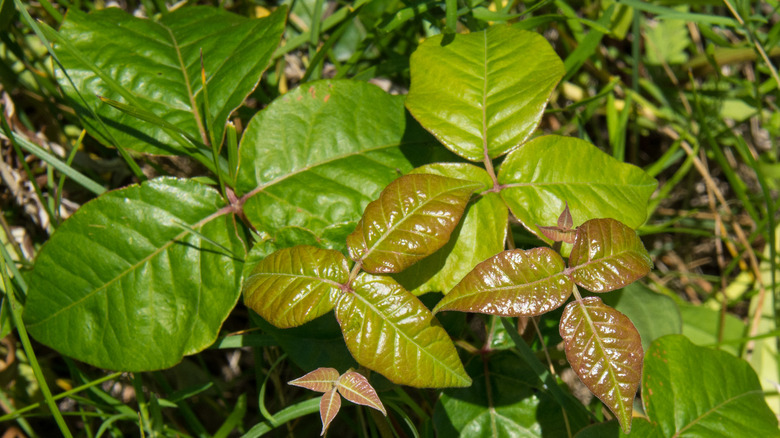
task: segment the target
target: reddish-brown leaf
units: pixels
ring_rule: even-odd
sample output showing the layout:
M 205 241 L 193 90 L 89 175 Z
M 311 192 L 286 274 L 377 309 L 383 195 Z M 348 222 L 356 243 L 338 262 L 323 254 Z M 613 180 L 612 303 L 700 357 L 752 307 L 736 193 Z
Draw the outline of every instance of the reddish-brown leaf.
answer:
M 441 248 L 449 239 L 451 233 L 458 223 L 473 191 L 481 187 L 480 183 L 427 174 L 410 174 L 397 179 L 383 190 L 379 198 L 368 205 L 354 232 L 347 237 L 347 245 L 351 259 L 363 262 L 363 270 L 373 273 L 397 273 Z
M 434 309 L 434 313 L 446 310 L 481 313 L 504 316 L 530 316 L 543 314 L 558 307 L 564 303 L 571 293 L 573 284 L 564 271 L 565 267 L 563 258 L 550 248 L 536 248 L 529 250 L 515 250 L 505 251 L 479 264 L 451 291 L 443 298 Z
M 337 414 L 341 406 L 341 399 L 335 387 L 334 387 L 323 395 L 320 402 L 320 413 L 323 426 L 321 436 L 324 435 L 329 425 Z
M 566 356 L 573 369 L 580 379 L 615 415 L 626 433 L 630 432 L 633 403 L 641 378 L 643 354 L 640 335 L 627 316 L 606 305 L 597 297 L 587 297 L 579 301 L 574 301 L 566 306 L 559 327 L 560 333 L 564 340 Z
M 339 378 L 339 374 L 337 370 L 333 368 L 327 368 L 321 367 L 297 379 L 288 382 L 288 384 L 308 389 L 319 392 L 326 392 L 332 389 Z
M 577 228 L 577 235 L 569 257 L 569 262 L 572 277 L 577 284 L 593 292 L 607 292 L 623 287 L 647 275 L 652 267 L 652 262 L 644 246 L 634 230 L 617 220 L 607 218 L 588 220 Z
M 354 371 L 350 371 L 343 374 L 338 380 L 336 384 L 339 393 L 345 398 L 353 403 L 371 407 L 381 412 L 386 416 L 387 413 L 376 392 L 367 379 L 362 375 Z

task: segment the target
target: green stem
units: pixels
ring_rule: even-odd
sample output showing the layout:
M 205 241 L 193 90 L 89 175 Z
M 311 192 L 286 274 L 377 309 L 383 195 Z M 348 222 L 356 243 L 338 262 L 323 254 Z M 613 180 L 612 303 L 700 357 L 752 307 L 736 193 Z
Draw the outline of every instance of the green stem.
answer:
M 24 350 L 44 398 L 46 403 L 52 414 L 62 434 L 66 438 L 72 438 L 72 435 L 65 422 L 58 408 L 46 381 L 36 357 L 20 314 L 20 304 L 17 300 L 14 291 L 14 287 L 8 275 L 4 258 L 0 257 L 0 274 L 3 278 L 5 292 L 5 298 L 10 305 L 12 318 Z

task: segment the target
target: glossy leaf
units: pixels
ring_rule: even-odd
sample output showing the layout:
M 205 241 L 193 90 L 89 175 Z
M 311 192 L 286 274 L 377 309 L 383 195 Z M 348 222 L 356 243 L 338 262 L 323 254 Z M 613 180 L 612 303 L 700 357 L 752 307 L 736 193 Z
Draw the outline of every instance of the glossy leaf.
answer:
M 680 334 L 682 329 L 682 322 L 680 309 L 673 299 L 665 295 L 654 292 L 640 282 L 636 282 L 617 291 L 601 296 L 605 304 L 624 314 L 630 319 L 641 335 L 643 348 L 647 349 L 652 341 L 662 336 L 670 334 Z
M 468 205 L 459 224 L 452 233 L 449 241 L 438 251 L 411 266 L 395 277 L 402 285 L 417 296 L 432 291 L 447 293 L 469 272 L 479 263 L 503 250 L 507 232 L 508 210 L 497 193 L 484 193 Z M 427 173 L 483 183 L 483 187 L 477 190 L 492 188 L 492 181 L 484 169 L 465 163 L 435 163 L 414 169 L 411 173 Z
M 55 47 L 56 53 L 75 85 L 75 90 L 61 71 L 57 71 L 57 79 L 90 133 L 110 146 L 115 140 L 122 146 L 144 152 L 159 154 L 189 154 L 188 149 L 177 139 L 181 134 L 162 128 L 160 124 L 144 121 L 99 102 L 98 95 L 142 109 L 166 120 L 193 139 L 202 142 L 201 127 L 205 120 L 213 120 L 212 133 L 217 142 L 221 141 L 228 117 L 257 85 L 284 30 L 286 8 L 280 8 L 268 17 L 261 19 L 248 19 L 217 8 L 205 7 L 186 7 L 163 15 L 159 21 L 137 18 L 117 8 L 109 8 L 86 14 L 73 7 L 69 10 L 60 32 L 61 39 Z M 201 77 L 201 50 L 206 74 L 209 118 L 204 114 L 205 102 Z M 85 104 L 98 114 L 104 123 L 96 121 Z
M 573 369 L 582 382 L 612 411 L 626 433 L 630 432 L 633 403 L 640 381 L 643 355 L 640 336 L 630 320 L 623 314 L 603 304 L 599 297 L 586 297 L 579 301 L 573 301 L 566 306 L 560 324 L 560 333 L 564 340 L 566 356 Z
M 508 352 L 498 352 L 484 358 L 475 355 L 466 368 L 474 382 L 469 388 L 450 389 L 443 391 L 434 409 L 433 421 L 437 436 L 470 438 L 485 437 L 565 437 L 567 421 L 572 432 L 588 424 L 582 409 L 573 409 L 573 404 L 578 402 L 572 398 L 564 413 L 548 392 L 537 387 L 537 380 L 533 371 L 513 354 Z
M 535 138 L 507 156 L 499 170 L 498 179 L 503 188 L 501 195 L 513 213 L 524 226 L 542 238 L 538 225 L 548 226 L 556 223 L 567 202 L 575 225 L 593 218 L 612 218 L 620 221 L 634 229 L 643 224 L 646 217 L 647 203 L 656 186 L 657 182 L 638 167 L 617 161 L 588 142 L 575 138 L 550 135 Z
M 370 203 L 354 232 L 347 237 L 347 245 L 351 259 L 362 263 L 363 270 L 373 273 L 392 273 L 399 272 L 423 258 L 433 253 L 447 243 L 453 230 L 457 225 L 474 190 L 479 187 L 479 183 L 427 174 L 410 174 L 393 181 L 380 195 L 379 199 Z
M 761 386 L 755 372 L 747 362 L 728 353 L 694 345 L 683 336 L 671 335 L 656 340 L 647 352 L 642 385 L 643 401 L 647 415 L 665 437 L 678 436 L 682 437 L 723 438 L 739 436 L 750 437 L 779 437 L 778 420 L 766 404 Z
M 503 316 L 529 316 L 540 315 L 561 306 L 571 295 L 573 284 L 565 272 L 565 265 L 561 256 L 551 249 L 546 247 L 527 250 L 513 250 L 505 251 L 479 264 L 451 291 L 434 307 L 434 313 L 447 310 L 482 313 Z
M 285 228 L 295 228 L 308 231 L 331 247 L 343 246 L 345 237 L 353 230 L 366 205 L 378 196 L 385 186 L 412 168 L 409 160 L 432 148 L 437 142 L 406 115 L 403 96 L 392 96 L 373 85 L 356 81 L 317 81 L 290 91 L 273 102 L 251 120 L 241 139 L 237 189 L 240 194 L 248 194 L 244 209 L 247 217 L 258 231 L 267 233 L 273 238 Z
M 55 348 L 61 353 L 102 368 L 132 371 L 152 370 L 174 366 L 185 355 L 196 353 L 213 343 L 224 320 L 235 305 L 240 289 L 239 282 L 245 249 L 233 216 L 224 211 L 225 203 L 216 190 L 192 181 L 162 178 L 107 193 L 84 205 L 56 231 L 39 253 L 29 279 L 29 290 L 24 317 L 29 331 L 40 342 Z
M 327 368 L 323 367 L 310 372 L 300 378 L 292 380 L 288 384 L 308 389 L 319 392 L 327 392 L 334 388 L 336 382 L 339 378 L 339 374 L 337 370 L 333 368 Z
M 336 316 L 341 326 L 345 341 L 351 353 L 360 364 L 382 374 L 394 383 L 418 387 L 437 387 L 468 386 L 471 382 L 463 368 L 453 344 L 446 332 L 437 324 L 429 310 L 413 295 L 404 289 L 390 277 L 361 273 L 352 284 L 353 292 L 342 294 L 336 305 Z
M 486 155 L 496 158 L 523 144 L 536 128 L 553 89 L 564 73 L 563 64 L 548 42 L 540 35 L 504 25 L 495 25 L 484 31 L 455 35 L 452 41 L 443 44 L 443 35 L 431 37 L 420 45 L 410 59 L 411 87 L 405 104 L 416 119 L 448 148 L 457 154 L 472 161 L 483 161 Z
M 339 411 L 341 406 L 341 398 L 337 391 L 337 388 L 334 387 L 323 395 L 320 402 L 320 415 L 323 426 L 321 435 L 324 435 L 328 427 Z
M 586 222 L 577 228 L 577 235 L 569 257 L 569 263 L 573 280 L 579 285 L 593 292 L 605 292 L 617 289 L 632 283 L 648 274 L 653 265 L 650 257 L 640 239 L 634 230 L 613 219 L 593 219 Z
M 367 379 L 362 375 L 353 371 L 348 371 L 341 376 L 336 383 L 339 393 L 345 398 L 353 403 L 370 407 L 382 412 L 386 417 L 387 413 L 376 392 Z
M 298 246 L 277 251 L 258 263 L 253 272 L 245 281 L 244 298 L 245 304 L 269 322 L 280 328 L 286 328 L 298 326 L 314 319 L 330 311 L 349 276 L 349 267 L 346 259 L 339 251 L 322 249 L 310 246 Z

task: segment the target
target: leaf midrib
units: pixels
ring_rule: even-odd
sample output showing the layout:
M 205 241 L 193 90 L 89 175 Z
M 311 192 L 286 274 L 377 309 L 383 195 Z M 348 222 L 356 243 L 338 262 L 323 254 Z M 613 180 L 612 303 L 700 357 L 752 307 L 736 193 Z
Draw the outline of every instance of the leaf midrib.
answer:
M 401 334 L 409 342 L 432 359 L 436 363 L 440 364 L 442 368 L 447 370 L 451 375 L 455 377 L 460 381 L 465 383 L 468 380 L 463 379 L 457 372 L 448 365 L 438 359 L 437 355 L 431 353 L 424 347 L 417 342 L 412 338 L 393 321 L 387 317 L 376 306 L 356 291 L 351 294 L 362 302 L 382 320 L 393 328 L 396 332 Z M 434 326 L 430 326 L 423 329 L 423 330 L 434 329 Z M 429 315 L 427 323 L 432 319 L 432 315 Z
M 28 324 L 27 327 L 34 327 L 43 324 L 70 309 L 77 306 L 110 286 L 145 263 L 158 255 L 185 236 L 192 233 L 188 230 L 183 230 L 146 256 L 138 260 L 138 261 L 119 273 L 112 279 L 106 282 L 83 296 L 77 300 L 61 308 L 43 319 L 32 324 Z M 190 226 L 190 228 L 197 229 L 214 220 L 230 212 L 224 209 L 220 209 Z

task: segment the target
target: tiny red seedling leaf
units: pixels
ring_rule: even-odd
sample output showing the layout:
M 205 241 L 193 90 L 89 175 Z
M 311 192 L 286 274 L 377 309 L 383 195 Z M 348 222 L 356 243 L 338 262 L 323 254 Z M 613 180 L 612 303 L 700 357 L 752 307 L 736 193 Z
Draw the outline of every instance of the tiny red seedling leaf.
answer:
M 648 274 L 653 265 L 650 257 L 640 239 L 634 230 L 617 220 L 606 218 L 588 220 L 577 228 L 577 236 L 569 258 L 569 263 L 572 273 L 572 277 L 577 284 L 593 292 L 608 292 L 628 285 Z
M 297 379 L 288 382 L 288 384 L 308 389 L 319 392 L 326 392 L 334 388 L 335 383 L 339 378 L 339 374 L 337 370 L 333 368 L 329 368 L 321 367 Z
M 245 304 L 269 322 L 280 328 L 287 328 L 301 325 L 326 313 L 332 309 L 342 285 L 348 280 L 349 270 L 346 259 L 339 251 L 322 249 L 310 246 L 298 246 L 280 250 L 263 259 L 245 282 L 244 296 Z
M 367 379 L 362 375 L 354 371 L 350 371 L 343 374 L 337 381 L 336 386 L 340 394 L 345 398 L 351 402 L 373 408 L 381 412 L 386 416 L 387 413 L 376 392 Z
M 575 240 L 576 232 L 575 230 L 564 230 L 557 226 L 554 227 L 538 226 L 543 235 L 549 239 L 555 242 L 562 242 L 566 243 L 573 244 Z
M 597 297 L 587 297 L 579 301 L 574 301 L 566 306 L 559 326 L 560 334 L 564 340 L 566 356 L 573 369 L 580 379 L 615 415 L 626 433 L 630 432 L 633 403 L 640 381 L 642 367 L 643 353 L 640 335 L 628 317 L 606 305 Z
M 346 238 L 350 257 L 356 261 L 362 261 L 364 270 L 373 273 L 397 273 L 436 251 L 448 242 L 451 233 L 458 224 L 473 191 L 481 187 L 480 183 L 427 174 L 410 174 L 397 179 L 383 190 L 379 198 L 368 205 L 354 232 Z
M 571 293 L 573 284 L 564 271 L 565 265 L 561 256 L 550 248 L 537 248 L 529 250 L 515 250 L 505 251 L 479 264 L 434 307 L 434 312 L 449 310 L 481 313 L 504 316 L 530 316 L 543 314 L 562 305 Z
M 572 228 L 573 224 L 573 219 L 571 213 L 569 209 L 568 202 L 566 202 L 565 207 L 558 219 L 557 224 L 558 227 L 563 230 L 568 230 Z
M 341 406 L 341 399 L 335 387 L 323 395 L 320 402 L 320 414 L 323 428 L 320 436 L 324 435 L 329 425 L 337 414 Z

